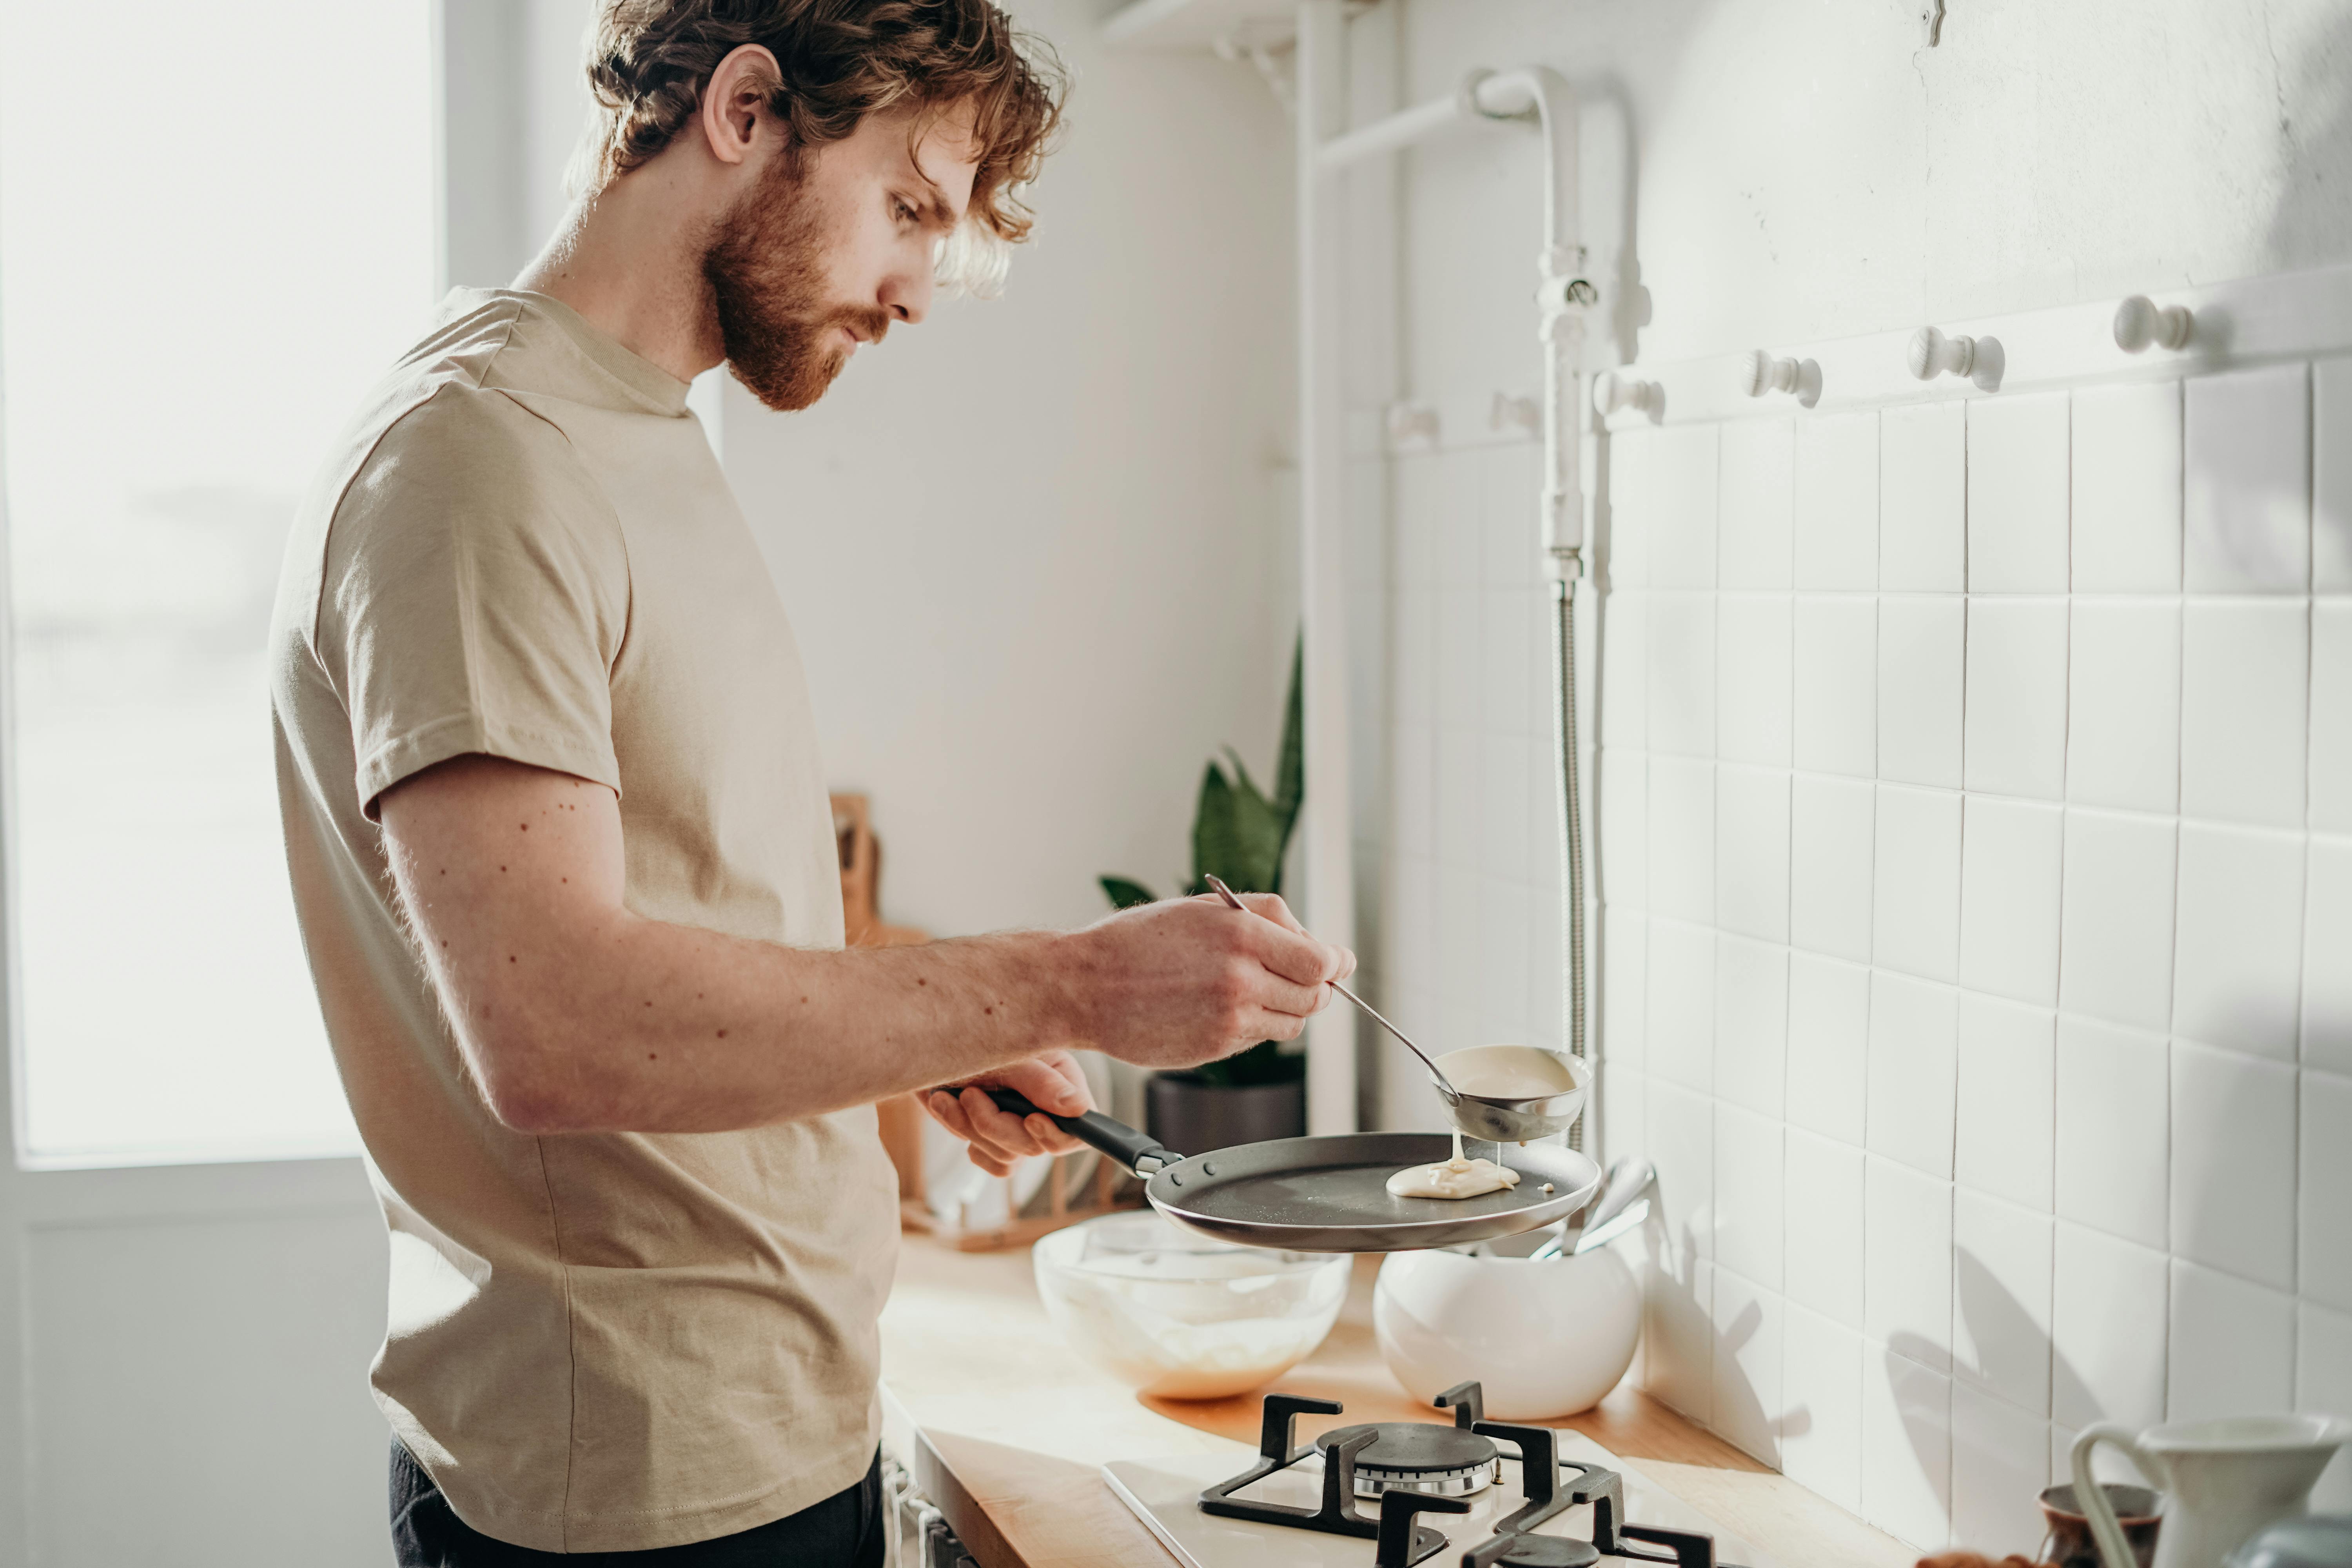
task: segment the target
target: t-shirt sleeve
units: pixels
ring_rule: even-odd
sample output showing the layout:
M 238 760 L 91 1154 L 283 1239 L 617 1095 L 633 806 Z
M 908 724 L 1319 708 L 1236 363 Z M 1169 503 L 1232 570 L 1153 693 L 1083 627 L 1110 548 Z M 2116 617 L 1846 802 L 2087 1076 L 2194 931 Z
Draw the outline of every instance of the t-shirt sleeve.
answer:
M 613 508 L 562 433 L 497 391 L 446 385 L 393 426 L 346 489 L 330 531 L 316 632 L 317 655 L 351 719 L 359 803 L 372 820 L 381 794 L 409 776 L 455 756 L 481 752 L 621 787 L 612 737 L 610 673 L 625 632 L 629 598 L 626 552 Z

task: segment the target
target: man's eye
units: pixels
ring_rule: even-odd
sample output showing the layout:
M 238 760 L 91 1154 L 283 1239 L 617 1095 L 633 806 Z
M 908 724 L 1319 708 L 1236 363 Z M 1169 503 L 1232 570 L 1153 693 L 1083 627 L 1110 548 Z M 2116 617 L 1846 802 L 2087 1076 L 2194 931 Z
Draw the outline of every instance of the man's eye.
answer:
M 916 215 L 912 207 L 902 199 L 893 199 L 893 211 L 895 219 L 901 223 L 911 223 L 915 218 Z

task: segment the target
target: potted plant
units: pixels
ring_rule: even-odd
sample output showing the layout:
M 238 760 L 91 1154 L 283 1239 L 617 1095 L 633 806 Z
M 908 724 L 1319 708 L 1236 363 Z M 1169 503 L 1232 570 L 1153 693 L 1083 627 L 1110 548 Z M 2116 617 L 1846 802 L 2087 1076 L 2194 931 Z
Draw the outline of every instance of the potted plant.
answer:
M 1193 874 L 1187 894 L 1208 892 L 1207 876 L 1214 874 L 1238 892 L 1282 892 L 1283 865 L 1303 797 L 1300 651 L 1295 647 L 1273 796 L 1260 792 L 1234 748 L 1225 747 L 1231 775 L 1213 758 L 1204 768 L 1192 830 Z M 1269 1039 L 1229 1058 L 1192 1069 L 1158 1073 L 1146 1085 L 1146 1123 L 1151 1135 L 1174 1150 L 1193 1152 L 1300 1134 L 1305 1131 L 1305 1056 Z M 1115 907 L 1121 909 L 1155 901 L 1156 894 L 1133 879 L 1105 874 L 1099 883 Z

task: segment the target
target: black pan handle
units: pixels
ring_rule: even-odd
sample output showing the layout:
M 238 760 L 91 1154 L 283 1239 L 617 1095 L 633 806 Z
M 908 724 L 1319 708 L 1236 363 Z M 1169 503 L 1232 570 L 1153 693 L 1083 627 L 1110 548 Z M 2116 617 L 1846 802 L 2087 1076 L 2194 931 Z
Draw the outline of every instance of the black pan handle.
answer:
M 983 1091 L 1001 1109 L 1015 1116 L 1043 1115 L 1066 1132 L 1114 1160 L 1136 1174 L 1146 1177 L 1182 1158 L 1143 1132 L 1092 1110 L 1074 1119 L 1045 1112 L 1014 1090 L 995 1087 L 983 1087 Z

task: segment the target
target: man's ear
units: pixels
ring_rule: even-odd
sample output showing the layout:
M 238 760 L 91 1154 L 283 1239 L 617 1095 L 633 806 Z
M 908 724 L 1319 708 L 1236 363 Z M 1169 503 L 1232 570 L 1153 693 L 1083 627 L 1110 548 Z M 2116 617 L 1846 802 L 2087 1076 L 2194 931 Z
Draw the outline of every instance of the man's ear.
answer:
M 747 159 L 758 134 L 760 116 L 781 80 L 781 70 L 772 53 L 761 46 L 746 44 L 732 50 L 717 65 L 698 112 L 701 129 L 711 152 L 723 163 L 740 164 Z

